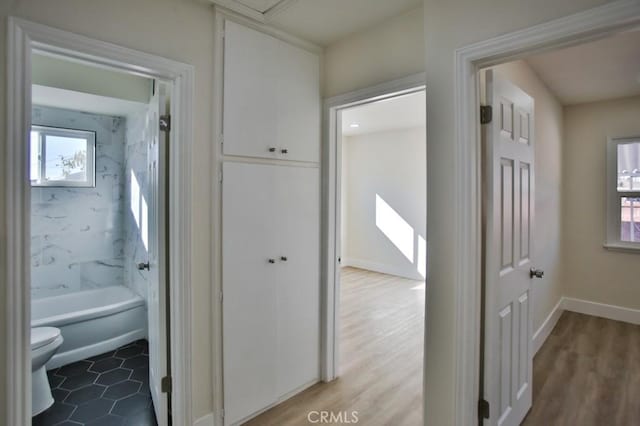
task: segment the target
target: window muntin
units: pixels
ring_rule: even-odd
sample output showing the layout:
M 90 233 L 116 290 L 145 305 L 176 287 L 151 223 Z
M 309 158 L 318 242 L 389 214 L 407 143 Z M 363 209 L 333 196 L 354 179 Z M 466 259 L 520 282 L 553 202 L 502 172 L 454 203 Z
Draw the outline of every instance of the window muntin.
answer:
M 30 137 L 30 177 L 32 186 L 95 187 L 95 132 L 42 126 L 32 126 Z

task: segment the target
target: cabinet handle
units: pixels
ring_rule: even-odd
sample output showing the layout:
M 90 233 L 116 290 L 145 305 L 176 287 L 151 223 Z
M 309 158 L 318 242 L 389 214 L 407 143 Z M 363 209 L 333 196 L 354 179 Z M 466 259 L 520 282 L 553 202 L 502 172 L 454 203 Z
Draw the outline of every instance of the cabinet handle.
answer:
M 270 152 L 275 152 L 276 150 L 276 148 L 274 147 L 269 147 L 268 150 Z
M 287 154 L 288 153 L 288 149 L 281 149 L 281 153 L 283 154 Z
M 275 263 L 275 259 L 268 259 L 268 263 L 273 264 Z
M 285 261 L 285 262 L 289 259 L 285 256 L 282 256 L 280 257 L 281 261 Z

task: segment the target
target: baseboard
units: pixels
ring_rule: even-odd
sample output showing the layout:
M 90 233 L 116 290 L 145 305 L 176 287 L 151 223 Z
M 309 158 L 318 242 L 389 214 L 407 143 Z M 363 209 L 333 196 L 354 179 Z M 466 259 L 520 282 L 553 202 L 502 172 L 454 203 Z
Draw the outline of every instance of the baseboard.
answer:
M 194 426 L 214 426 L 214 413 L 210 413 L 198 419 L 194 422 Z
M 385 264 L 366 260 L 351 258 L 343 258 L 341 264 L 341 265 L 345 267 L 349 266 L 353 267 L 396 276 L 413 280 L 424 280 L 416 271 L 416 275 L 408 274 L 401 268 L 394 265 Z
M 534 334 L 532 339 L 533 349 L 533 355 L 535 355 L 542 346 L 551 333 L 555 327 L 564 309 L 563 308 L 564 298 L 561 297 L 560 299 L 542 324 Z
M 640 325 L 640 310 L 612 305 L 565 297 L 563 299 L 563 309 L 569 311 L 619 321 Z

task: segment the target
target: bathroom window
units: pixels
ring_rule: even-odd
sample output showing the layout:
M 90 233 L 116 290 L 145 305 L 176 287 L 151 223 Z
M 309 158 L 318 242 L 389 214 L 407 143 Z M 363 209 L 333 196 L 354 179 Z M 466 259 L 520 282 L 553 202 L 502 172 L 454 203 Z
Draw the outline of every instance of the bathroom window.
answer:
M 632 138 L 610 139 L 608 149 L 608 175 L 607 238 L 606 247 L 626 249 L 640 250 L 640 137 Z
M 31 129 L 30 140 L 30 178 L 32 186 L 95 187 L 95 132 L 33 125 Z

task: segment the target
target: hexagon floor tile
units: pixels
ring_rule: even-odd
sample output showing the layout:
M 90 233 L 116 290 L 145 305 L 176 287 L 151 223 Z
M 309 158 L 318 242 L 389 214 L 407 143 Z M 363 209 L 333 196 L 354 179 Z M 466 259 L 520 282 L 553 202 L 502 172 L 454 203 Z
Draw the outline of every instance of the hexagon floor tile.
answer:
M 100 425 L 115 426 L 125 425 L 146 426 L 157 426 L 148 383 L 148 344 L 146 340 L 139 340 L 113 351 L 55 369 L 47 372 L 55 401 L 51 407 L 32 419 L 33 426 L 54 426 L 63 425 L 86 426 Z

